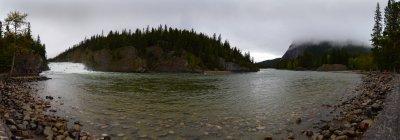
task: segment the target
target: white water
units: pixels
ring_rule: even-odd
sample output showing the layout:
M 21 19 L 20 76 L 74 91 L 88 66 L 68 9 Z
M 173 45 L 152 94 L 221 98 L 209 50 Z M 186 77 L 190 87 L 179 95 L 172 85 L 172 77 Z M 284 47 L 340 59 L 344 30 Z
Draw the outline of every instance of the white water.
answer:
M 74 73 L 81 74 L 90 73 L 94 73 L 94 71 L 89 70 L 84 64 L 80 63 L 63 62 L 61 63 L 49 63 L 49 66 L 50 70 L 45 72 L 48 73 Z

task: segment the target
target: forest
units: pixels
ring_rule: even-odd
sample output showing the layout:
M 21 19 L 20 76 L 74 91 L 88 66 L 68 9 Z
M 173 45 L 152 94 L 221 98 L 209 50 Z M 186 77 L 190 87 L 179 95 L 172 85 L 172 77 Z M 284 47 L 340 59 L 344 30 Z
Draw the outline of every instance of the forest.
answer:
M 325 64 L 340 64 L 344 65 L 349 69 L 359 69 L 368 70 L 373 67 L 371 52 L 368 46 L 349 44 L 341 45 L 337 45 L 337 43 L 329 41 L 322 41 L 318 43 L 307 42 L 300 44 L 292 44 L 291 46 L 296 45 L 294 49 L 292 50 L 289 49 L 283 57 L 278 59 L 270 60 L 258 63 L 259 67 L 270 68 L 286 69 L 297 70 L 316 70 L 321 66 Z M 294 51 L 299 51 L 301 54 L 297 56 L 289 56 L 287 55 Z
M 107 53 L 114 54 L 113 52 L 119 48 L 128 47 L 134 47 L 140 58 L 144 58 L 147 64 L 154 63 L 157 54 L 153 54 L 148 51 L 152 46 L 160 47 L 164 53 L 162 58 L 168 59 L 174 57 L 179 57 L 184 55 L 185 58 L 191 67 L 204 70 L 226 70 L 221 62 L 222 59 L 225 62 L 231 62 L 237 64 L 241 67 L 249 68 L 252 71 L 257 71 L 258 69 L 250 55 L 250 53 L 244 53 L 236 47 L 232 47 L 228 41 L 222 41 L 221 35 L 217 36 L 215 33 L 212 37 L 202 33 L 198 33 L 193 30 L 178 29 L 160 25 L 158 28 L 152 28 L 148 27 L 144 29 L 128 30 L 122 30 L 121 32 L 115 31 L 111 31 L 106 35 L 102 34 L 93 36 L 88 39 L 83 40 L 83 41 L 62 53 L 50 61 L 55 61 L 66 60 L 66 58 L 71 57 L 73 53 L 85 51 L 94 52 L 102 50 L 107 50 Z M 113 57 L 114 60 L 117 57 Z
M 19 74 L 39 73 L 42 70 L 46 69 L 47 65 L 45 45 L 41 43 L 39 35 L 35 40 L 32 36 L 31 28 L 30 24 L 26 19 L 28 15 L 17 11 L 9 13 L 4 21 L 0 21 L 0 73 Z
M 326 43 L 320 43 L 316 45 L 311 43 L 309 44 L 305 44 L 307 47 L 301 55 L 295 58 L 279 58 L 258 63 L 259 66 L 265 68 L 292 69 L 307 69 L 314 70 L 323 65 L 324 64 L 341 64 L 347 66 L 348 69 L 357 70 L 370 70 L 393 71 L 399 72 L 400 68 L 400 3 L 393 0 L 389 0 L 383 14 L 382 13 L 379 3 L 377 5 L 374 18 L 375 20 L 371 35 L 372 49 L 368 49 L 368 47 L 362 46 L 355 46 L 335 47 L 334 45 L 330 45 Z
M 393 0 L 389 0 L 387 6 L 384 10 L 383 16 L 381 10 L 379 3 L 377 5 L 375 15 L 375 24 L 373 28 L 373 33 L 371 34 L 372 38 L 373 51 L 374 61 L 376 65 L 379 70 L 390 71 L 395 71 L 399 72 L 400 68 L 400 27 L 399 29 L 400 23 L 400 3 Z

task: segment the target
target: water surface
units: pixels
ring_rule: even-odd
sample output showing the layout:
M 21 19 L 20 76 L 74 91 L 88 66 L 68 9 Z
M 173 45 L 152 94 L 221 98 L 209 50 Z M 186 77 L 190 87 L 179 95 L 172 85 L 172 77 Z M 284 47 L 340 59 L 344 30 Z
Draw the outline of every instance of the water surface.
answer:
M 291 71 L 267 69 L 254 73 L 249 73 L 222 75 L 180 74 L 151 73 L 147 74 L 94 72 L 86 71 L 83 65 L 68 63 L 50 63 L 51 70 L 42 74 L 53 79 L 37 83 L 39 96 L 51 95 L 57 98 L 53 103 L 54 107 L 59 109 L 57 115 L 68 117 L 72 122 L 78 120 L 83 123 L 86 130 L 98 136 L 105 134 L 111 135 L 115 139 L 133 139 L 137 138 L 166 139 L 217 139 L 233 137 L 242 138 L 262 138 L 268 135 L 277 135 L 311 127 L 313 123 L 328 117 L 330 109 L 323 107 L 324 104 L 336 104 L 341 98 L 346 96 L 345 91 L 354 87 L 360 80 L 360 74 L 348 73 L 314 72 L 304 71 Z M 304 121 L 299 125 L 293 123 L 298 116 Z

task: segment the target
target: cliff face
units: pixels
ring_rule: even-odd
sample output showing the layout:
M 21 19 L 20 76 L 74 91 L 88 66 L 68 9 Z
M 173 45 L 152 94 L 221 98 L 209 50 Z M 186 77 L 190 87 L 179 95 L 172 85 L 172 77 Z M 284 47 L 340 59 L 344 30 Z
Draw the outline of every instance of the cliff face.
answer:
M 292 59 L 296 58 L 301 55 L 302 55 L 304 51 L 307 47 L 308 46 L 304 46 L 295 44 L 291 44 L 288 49 L 282 57 L 282 59 Z
M 43 60 L 41 56 L 38 54 L 30 53 L 26 53 L 28 54 L 22 54 L 16 55 L 15 59 L 15 63 L 14 70 L 12 73 L 14 75 L 19 75 L 17 76 L 26 75 L 37 75 L 43 71 L 48 69 L 46 62 L 45 61 L 47 60 Z

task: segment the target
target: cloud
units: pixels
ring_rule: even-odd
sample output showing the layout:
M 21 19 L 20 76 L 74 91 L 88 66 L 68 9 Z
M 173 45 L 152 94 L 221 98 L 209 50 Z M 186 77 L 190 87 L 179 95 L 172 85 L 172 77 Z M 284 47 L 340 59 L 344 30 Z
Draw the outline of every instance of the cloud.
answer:
M 47 48 L 48 56 L 52 57 L 82 40 L 83 38 L 111 30 L 132 29 L 141 28 L 163 24 L 179 28 L 192 29 L 209 34 L 215 33 L 220 34 L 234 45 L 245 51 L 250 51 L 257 61 L 281 56 L 292 42 L 296 40 L 313 39 L 346 40 L 354 40 L 368 44 L 370 32 L 373 22 L 373 15 L 377 1 L 369 0 L 270 0 L 154 0 L 39 0 L 32 1 L 20 0 L 5 0 L 0 2 L 0 18 L 4 18 L 9 11 L 16 10 L 28 13 L 34 33 L 40 35 Z M 379 0 L 384 6 L 386 0 Z

